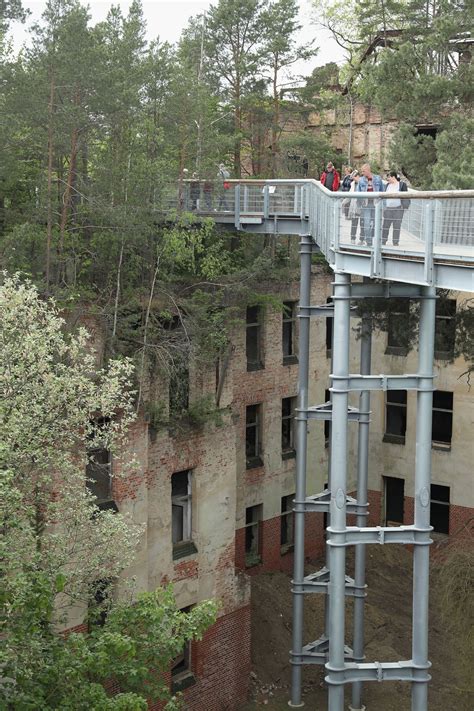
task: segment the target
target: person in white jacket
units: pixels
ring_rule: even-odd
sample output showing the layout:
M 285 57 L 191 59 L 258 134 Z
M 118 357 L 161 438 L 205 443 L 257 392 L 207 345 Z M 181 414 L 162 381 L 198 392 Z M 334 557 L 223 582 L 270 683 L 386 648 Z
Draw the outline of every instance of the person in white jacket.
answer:
M 347 213 L 347 217 L 351 222 L 351 236 L 350 234 L 351 244 L 355 244 L 357 232 L 359 225 L 361 213 L 361 201 L 356 199 L 352 199 L 348 196 L 349 205 Z M 351 174 L 351 185 L 349 191 L 349 195 L 355 193 L 360 179 L 360 175 L 358 170 L 354 170 Z

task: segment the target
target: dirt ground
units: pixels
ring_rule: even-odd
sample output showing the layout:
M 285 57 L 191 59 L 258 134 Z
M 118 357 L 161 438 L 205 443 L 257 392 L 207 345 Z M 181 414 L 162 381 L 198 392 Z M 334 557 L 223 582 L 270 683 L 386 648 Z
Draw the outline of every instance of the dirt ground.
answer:
M 240 711 L 253 711 L 264 708 L 273 711 L 288 710 L 290 674 L 288 651 L 291 647 L 291 603 L 290 578 L 281 572 L 258 575 L 252 579 L 252 700 Z M 368 547 L 367 572 L 368 594 L 366 600 L 366 661 L 395 661 L 411 658 L 411 623 L 412 553 L 403 546 L 387 546 Z M 460 669 L 456 667 L 456 656 L 463 653 L 456 638 L 443 628 L 439 597 L 436 593 L 436 570 L 432 575 L 432 587 L 430 611 L 430 653 L 432 679 L 429 689 L 429 711 L 474 711 L 474 699 L 473 658 Z M 410 685 L 403 682 L 365 683 L 363 700 L 368 711 L 411 711 Z M 304 666 L 303 675 L 305 709 L 309 711 L 323 711 L 327 709 L 327 691 L 324 681 L 324 669 L 318 666 Z M 317 639 L 323 631 L 323 615 L 324 595 L 305 596 L 305 643 Z M 352 600 L 347 600 L 346 639 L 350 640 L 352 627 Z M 350 688 L 346 688 L 346 708 L 350 702 Z M 353 563 L 352 557 L 348 557 L 348 571 Z M 316 565 L 306 573 L 319 569 L 322 565 Z

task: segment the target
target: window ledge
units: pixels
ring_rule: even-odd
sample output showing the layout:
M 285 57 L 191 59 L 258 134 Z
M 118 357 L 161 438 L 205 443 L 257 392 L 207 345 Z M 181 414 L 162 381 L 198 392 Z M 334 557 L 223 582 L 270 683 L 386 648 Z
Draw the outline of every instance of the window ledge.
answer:
M 247 362 L 247 372 L 250 372 L 262 370 L 265 367 L 263 363 L 251 363 Z
M 283 461 L 292 459 L 296 458 L 296 452 L 295 448 L 290 450 L 282 451 L 281 457 Z
M 184 541 L 173 545 L 173 554 L 172 556 L 173 560 L 177 560 L 186 557 L 196 554 L 198 552 L 196 547 L 193 541 Z
M 408 353 L 408 349 L 406 347 L 388 346 L 387 346 L 385 350 L 385 355 L 390 355 L 406 357 Z
M 383 436 L 383 442 L 404 445 L 405 443 L 405 436 L 398 435 L 387 433 L 386 432 Z
M 283 544 L 282 546 L 281 544 L 280 552 L 281 556 L 283 556 L 290 553 L 294 551 L 294 544 Z
M 298 357 L 295 353 L 291 355 L 283 356 L 283 365 L 288 366 L 286 365 L 298 364 Z
M 252 469 L 263 467 L 263 461 L 260 456 L 258 456 L 246 460 L 246 468 L 247 470 Z
M 444 443 L 438 442 L 432 442 L 432 449 L 438 451 L 450 452 L 451 450 L 451 444 Z
M 189 671 L 185 671 L 173 678 L 172 679 L 172 693 L 174 694 L 180 691 L 183 691 L 188 688 L 192 686 L 196 683 L 196 679 L 193 673 Z
M 245 564 L 246 568 L 254 567 L 255 566 L 261 564 L 262 560 L 262 559 L 260 555 L 252 554 L 246 554 L 245 560 Z

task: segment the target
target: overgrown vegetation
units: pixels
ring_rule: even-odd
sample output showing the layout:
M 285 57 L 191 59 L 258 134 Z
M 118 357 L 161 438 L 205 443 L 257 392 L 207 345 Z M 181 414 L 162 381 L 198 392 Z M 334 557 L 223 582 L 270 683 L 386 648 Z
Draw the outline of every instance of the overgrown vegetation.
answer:
M 172 699 L 163 675 L 188 639 L 199 638 L 216 617 L 216 603 L 202 602 L 186 615 L 177 611 L 171 588 L 135 596 L 133 588 L 117 581 L 133 559 L 143 530 L 129 516 L 98 507 L 95 496 L 86 487 L 86 466 L 94 461 L 92 452 L 102 448 L 114 453 L 116 476 L 127 478 L 134 472 L 134 464 L 126 455 L 127 430 L 134 419 L 134 397 L 130 381 L 133 366 L 128 358 L 109 359 L 106 368 L 98 368 L 84 329 L 68 335 L 54 305 L 46 303 L 31 284 L 6 277 L 0 288 L 0 503 L 2 576 L 0 587 L 2 644 L 0 651 L 0 706 L 9 709 L 147 709 L 146 698 L 169 700 L 168 709 L 178 709 L 178 699 Z M 89 618 L 90 631 L 63 635 L 60 631 Z M 115 680 L 121 692 L 110 699 L 105 689 Z M 117 582 L 117 595 L 95 594 Z

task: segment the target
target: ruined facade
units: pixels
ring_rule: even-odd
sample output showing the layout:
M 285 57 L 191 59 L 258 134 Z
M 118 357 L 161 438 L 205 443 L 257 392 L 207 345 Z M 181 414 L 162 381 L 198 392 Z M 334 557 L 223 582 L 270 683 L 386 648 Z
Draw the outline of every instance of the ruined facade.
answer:
M 139 589 L 148 590 L 172 581 L 179 608 L 185 609 L 206 598 L 214 597 L 222 602 L 218 620 L 200 642 L 190 644 L 169 674 L 171 686 L 183 690 L 189 711 L 236 711 L 247 697 L 250 663 L 250 598 L 249 575 L 274 569 L 291 573 L 293 532 L 292 500 L 294 495 L 295 453 L 293 427 L 297 393 L 298 355 L 297 283 L 263 285 L 261 290 L 276 295 L 286 305 L 283 311 L 269 307 L 243 307 L 242 322 L 234 328 L 233 348 L 220 398 L 223 415 L 222 425 L 211 424 L 174 434 L 140 419 L 131 435 L 130 448 L 139 460 L 138 472 L 130 479 L 113 478 L 112 497 L 120 510 L 128 512 L 146 528 L 134 567 L 126 573 L 136 576 Z M 472 489 L 472 411 L 471 396 L 465 379 L 458 379 L 466 366 L 462 359 L 451 362 L 438 353 L 435 403 L 433 457 L 432 522 L 439 534 L 459 534 L 474 513 L 474 493 Z M 398 393 L 394 400 L 389 393 L 374 392 L 371 402 L 369 481 L 370 525 L 412 521 L 415 432 L 415 393 Z M 310 403 L 324 403 L 328 396 L 332 336 L 331 319 L 321 319 L 311 331 Z M 372 365 L 373 373 L 415 372 L 416 352 L 403 353 L 388 332 L 374 333 Z M 329 431 L 327 423 L 310 421 L 308 495 L 322 491 L 327 480 Z M 323 515 L 313 514 L 306 517 L 306 556 L 311 562 L 324 552 Z M 217 385 L 214 363 L 192 374 L 190 398 L 202 393 L 215 394 Z M 332 276 L 320 266 L 313 266 L 312 304 L 325 304 L 330 296 Z M 350 424 L 350 468 L 355 489 L 358 425 Z M 352 372 L 359 372 L 359 345 L 355 332 L 351 344 Z M 450 295 L 460 303 L 464 295 Z
M 341 161 L 345 162 L 349 157 L 350 163 L 354 166 L 360 167 L 363 162 L 372 161 L 378 170 L 384 171 L 391 168 L 389 160 L 389 149 L 392 136 L 397 127 L 397 121 L 382 119 L 379 109 L 351 100 L 346 96 L 341 96 L 341 105 L 334 109 L 311 114 L 305 127 L 308 132 L 327 135 L 336 153 L 332 158 L 338 166 L 337 155 L 341 156 Z

